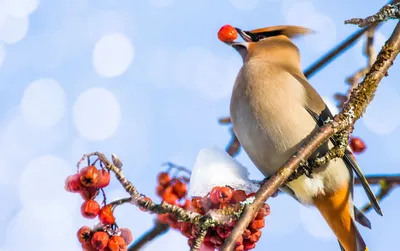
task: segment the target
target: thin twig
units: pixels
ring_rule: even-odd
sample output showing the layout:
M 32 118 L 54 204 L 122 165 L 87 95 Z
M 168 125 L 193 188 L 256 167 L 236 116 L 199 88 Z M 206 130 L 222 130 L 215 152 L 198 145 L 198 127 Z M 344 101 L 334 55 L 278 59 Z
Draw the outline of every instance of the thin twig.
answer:
M 349 85 L 350 86 L 348 90 L 346 95 L 340 94 L 338 93 L 334 95 L 334 97 L 338 102 L 337 108 L 341 109 L 350 97 L 352 91 L 358 84 L 361 79 L 366 75 L 376 59 L 376 56 L 373 47 L 374 40 L 374 36 L 376 31 L 376 26 L 371 26 L 366 33 L 367 38 L 366 39 L 366 43 L 364 49 L 364 53 L 363 53 L 366 57 L 367 61 L 366 66 L 360 69 L 352 75 L 346 79 L 346 81 Z
M 364 27 L 372 24 L 377 23 L 391 19 L 396 19 L 400 18 L 400 3 L 395 3 L 397 4 L 389 4 L 385 6 L 377 13 L 373 15 L 366 18 L 354 18 L 345 21 L 345 24 L 355 24 L 359 26 L 360 27 Z
M 378 183 L 380 183 L 380 189 L 376 196 L 377 200 L 380 201 L 390 194 L 389 193 L 394 189 L 394 188 L 398 186 L 398 183 L 392 183 L 386 181 L 386 180 L 382 180 Z M 372 204 L 370 202 L 361 209 L 362 212 L 367 212 L 372 209 Z
M 220 250 L 223 251 L 233 250 L 236 242 L 250 222 L 255 214 L 265 202 L 284 182 L 298 167 L 302 163 L 304 163 L 319 146 L 325 142 L 336 133 L 341 131 L 354 124 L 361 116 L 373 98 L 379 83 L 384 76 L 399 52 L 400 46 L 400 21 L 391 36 L 382 49 L 371 69 L 364 79 L 352 93 L 350 99 L 345 105 L 342 111 L 334 117 L 332 121 L 319 128 L 319 130 L 277 171 L 275 175 L 270 178 L 259 190 L 255 195 L 255 199 L 253 204 L 246 207 L 236 225 Z
M 136 251 L 140 250 L 147 244 L 159 236 L 160 236 L 167 232 L 170 228 L 168 224 L 162 223 L 158 221 L 156 221 L 154 227 L 144 234 L 134 243 L 129 247 L 128 251 Z

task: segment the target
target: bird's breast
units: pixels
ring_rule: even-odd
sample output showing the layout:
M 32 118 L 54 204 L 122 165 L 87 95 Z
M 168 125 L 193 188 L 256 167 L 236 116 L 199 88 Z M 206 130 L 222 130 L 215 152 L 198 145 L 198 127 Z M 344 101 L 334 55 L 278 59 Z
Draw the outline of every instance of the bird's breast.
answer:
M 265 70 L 261 76 L 244 67 L 241 71 L 235 83 L 231 101 L 231 114 L 234 131 L 246 152 L 252 160 L 258 166 L 266 166 L 260 170 L 266 175 L 270 175 L 299 148 L 298 147 L 311 132 L 317 128 L 315 121 L 308 113 L 304 107 L 304 90 L 300 83 L 288 73 L 284 72 L 277 72 Z

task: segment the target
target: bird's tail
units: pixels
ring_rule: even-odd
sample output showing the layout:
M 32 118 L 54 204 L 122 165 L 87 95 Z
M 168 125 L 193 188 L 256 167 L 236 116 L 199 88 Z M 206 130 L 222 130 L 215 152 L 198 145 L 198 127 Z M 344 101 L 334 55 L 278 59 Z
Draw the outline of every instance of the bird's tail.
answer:
M 369 251 L 357 228 L 354 220 L 352 216 L 351 210 L 354 210 L 350 196 L 348 186 L 347 186 L 335 191 L 332 195 L 317 196 L 314 200 L 315 205 L 318 209 L 338 239 L 341 246 L 342 250 L 349 251 Z

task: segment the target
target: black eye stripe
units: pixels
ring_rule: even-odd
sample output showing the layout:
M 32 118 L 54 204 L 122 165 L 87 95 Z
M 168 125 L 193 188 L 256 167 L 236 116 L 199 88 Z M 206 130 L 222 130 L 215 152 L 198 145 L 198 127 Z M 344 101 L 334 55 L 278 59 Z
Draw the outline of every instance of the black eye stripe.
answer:
M 281 35 L 283 34 L 283 31 L 281 30 L 273 30 L 275 31 L 271 31 L 259 33 L 247 33 L 250 35 L 251 39 L 253 42 L 257 42 L 263 39 L 270 37 Z

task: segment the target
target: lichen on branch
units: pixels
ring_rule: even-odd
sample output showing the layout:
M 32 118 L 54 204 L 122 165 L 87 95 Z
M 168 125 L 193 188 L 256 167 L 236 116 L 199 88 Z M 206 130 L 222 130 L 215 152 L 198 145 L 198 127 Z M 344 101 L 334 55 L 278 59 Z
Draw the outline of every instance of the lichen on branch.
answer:
M 359 27 L 363 27 L 380 22 L 385 21 L 392 19 L 396 19 L 400 18 L 400 3 L 397 3 L 393 4 L 389 4 L 385 6 L 377 13 L 366 18 L 353 18 L 345 21 L 345 24 L 355 24 L 359 26 Z

